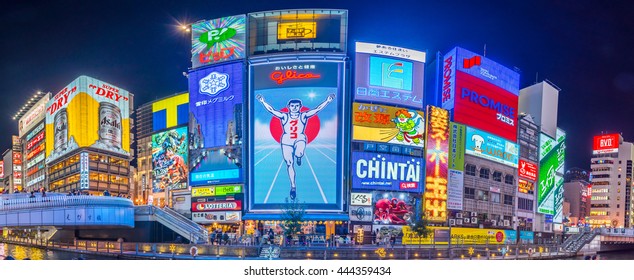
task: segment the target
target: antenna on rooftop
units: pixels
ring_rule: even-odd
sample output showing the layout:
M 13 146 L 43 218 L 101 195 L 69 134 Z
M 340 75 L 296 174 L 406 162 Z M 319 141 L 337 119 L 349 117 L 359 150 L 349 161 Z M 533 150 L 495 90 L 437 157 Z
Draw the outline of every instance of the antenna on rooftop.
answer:
M 483 56 L 486 57 L 486 44 L 484 44 L 484 47 Z

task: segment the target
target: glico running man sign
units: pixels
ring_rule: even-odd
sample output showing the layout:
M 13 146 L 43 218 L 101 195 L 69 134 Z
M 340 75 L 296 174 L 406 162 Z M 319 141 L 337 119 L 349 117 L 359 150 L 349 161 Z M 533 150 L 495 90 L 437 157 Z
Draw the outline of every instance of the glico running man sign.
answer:
M 307 210 L 336 211 L 341 210 L 343 193 L 342 183 L 343 139 L 342 112 L 345 99 L 342 91 L 343 63 L 339 62 L 309 61 L 292 61 L 286 62 L 256 65 L 251 66 L 251 89 L 250 98 L 252 138 L 250 147 L 251 169 L 251 179 L 249 197 L 251 211 L 263 210 L 278 211 L 287 199 L 297 199 L 305 203 Z

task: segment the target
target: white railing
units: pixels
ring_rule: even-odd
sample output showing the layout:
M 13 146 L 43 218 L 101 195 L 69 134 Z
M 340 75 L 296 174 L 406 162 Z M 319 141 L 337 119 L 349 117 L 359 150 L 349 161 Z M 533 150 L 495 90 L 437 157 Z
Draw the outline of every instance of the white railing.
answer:
M 0 211 L 22 210 L 27 209 L 50 208 L 59 208 L 75 206 L 99 206 L 122 207 L 133 207 L 133 203 L 130 199 L 118 197 L 96 196 L 91 196 L 81 195 L 77 196 L 55 195 L 50 196 L 38 196 L 31 198 L 18 198 L 0 199 Z

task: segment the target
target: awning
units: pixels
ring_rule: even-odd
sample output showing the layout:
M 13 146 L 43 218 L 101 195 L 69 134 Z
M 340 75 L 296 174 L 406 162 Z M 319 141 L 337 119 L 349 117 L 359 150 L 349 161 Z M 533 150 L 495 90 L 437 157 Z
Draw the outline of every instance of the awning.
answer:
M 304 215 L 302 220 L 305 221 L 348 221 L 349 219 L 348 214 L 322 213 L 324 214 L 312 214 L 314 213 L 308 214 L 308 213 Z M 282 214 L 276 213 L 250 213 L 243 216 L 242 220 L 282 220 Z

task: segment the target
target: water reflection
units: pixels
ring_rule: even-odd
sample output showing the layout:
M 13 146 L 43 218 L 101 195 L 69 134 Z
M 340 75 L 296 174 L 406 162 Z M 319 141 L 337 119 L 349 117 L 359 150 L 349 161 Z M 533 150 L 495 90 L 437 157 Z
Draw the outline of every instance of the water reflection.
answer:
M 0 243 L 0 256 L 11 256 L 17 260 L 22 260 L 26 259 L 35 260 L 69 260 L 78 259 L 101 260 L 115 259 L 115 258 L 99 256 L 68 252 L 42 249 L 40 248 L 30 247 L 5 243 Z

